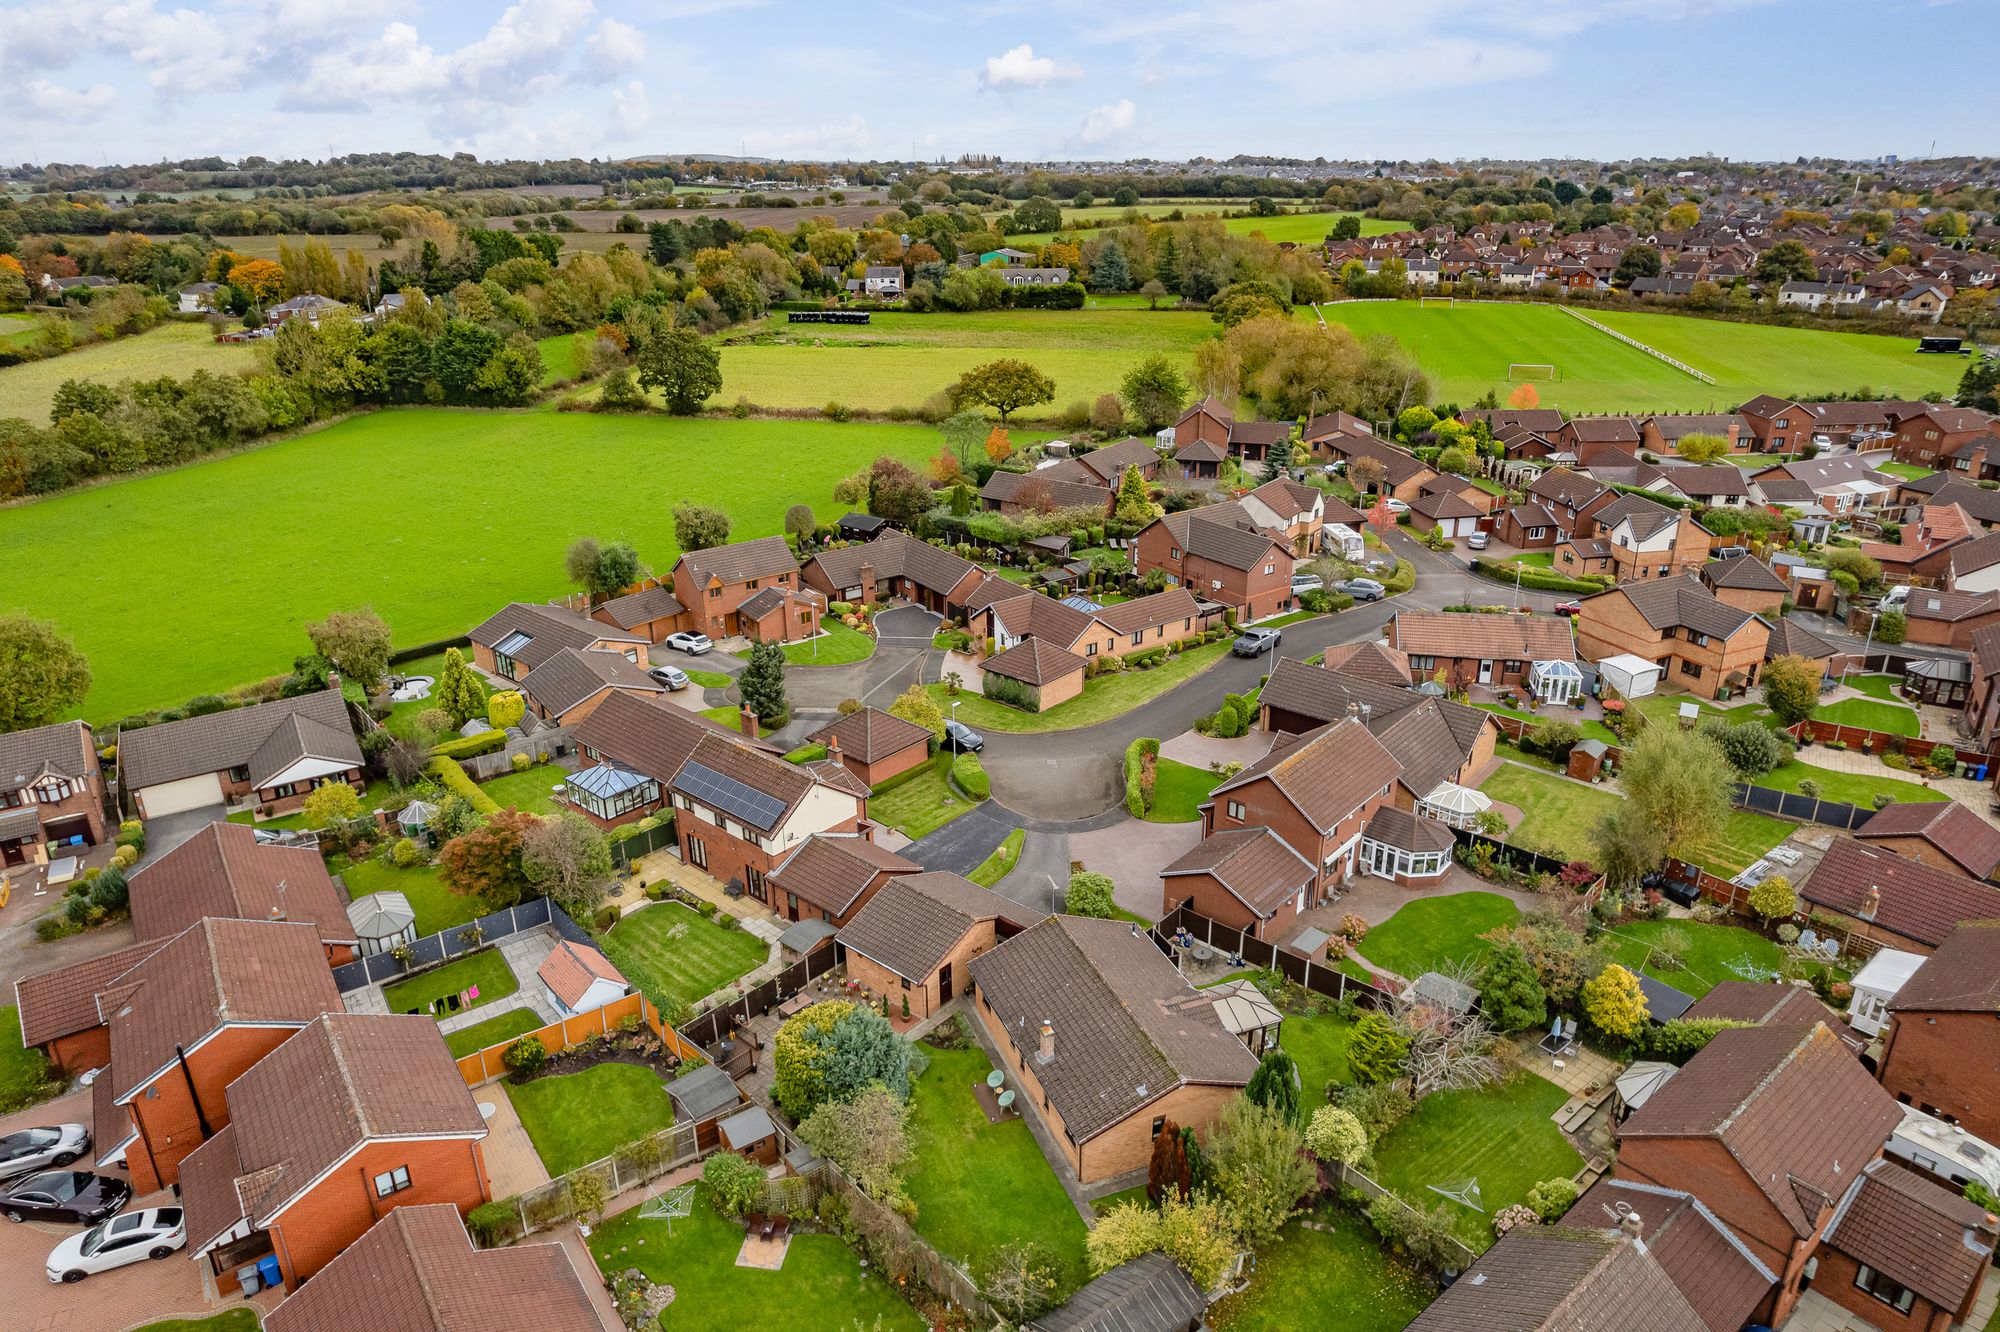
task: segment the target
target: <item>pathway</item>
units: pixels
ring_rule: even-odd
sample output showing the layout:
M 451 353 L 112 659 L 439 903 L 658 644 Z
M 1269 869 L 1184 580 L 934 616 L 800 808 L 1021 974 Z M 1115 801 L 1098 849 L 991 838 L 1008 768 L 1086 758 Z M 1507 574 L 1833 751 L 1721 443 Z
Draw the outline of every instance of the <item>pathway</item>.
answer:
M 1920 783 L 1940 792 L 1995 827 L 2000 827 L 2000 816 L 1992 813 L 1993 789 L 1989 784 L 1956 777 L 1934 777 L 1926 779 L 1914 772 L 1891 769 L 1878 758 L 1855 749 L 1837 750 L 1816 744 L 1799 749 L 1795 757 L 1799 762 L 1818 768 L 1866 777 Z

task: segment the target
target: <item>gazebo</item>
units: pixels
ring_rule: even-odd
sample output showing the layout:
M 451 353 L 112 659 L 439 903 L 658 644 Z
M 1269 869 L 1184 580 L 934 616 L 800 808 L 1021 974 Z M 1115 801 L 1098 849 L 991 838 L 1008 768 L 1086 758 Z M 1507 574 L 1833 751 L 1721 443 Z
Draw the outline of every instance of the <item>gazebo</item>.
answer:
M 404 836 L 415 837 L 424 831 L 437 813 L 437 806 L 422 800 L 414 800 L 397 814 L 397 821 Z
M 1451 827 L 1470 828 L 1477 826 L 1479 816 L 1491 808 L 1492 799 L 1479 791 L 1450 782 L 1443 782 L 1426 795 L 1419 805 L 1419 813 Z
M 1535 660 L 1530 671 L 1528 684 L 1535 696 L 1544 702 L 1557 705 L 1572 703 L 1582 692 L 1582 675 L 1573 662 L 1559 659 Z
M 401 892 L 385 890 L 358 898 L 348 904 L 347 915 L 357 937 L 359 952 L 365 957 L 386 952 L 396 947 L 412 944 L 417 939 L 414 911 L 406 896 Z
M 1267 1047 L 1275 1042 L 1282 1015 L 1273 1002 L 1250 980 L 1238 979 L 1208 988 L 1203 993 L 1213 1001 L 1216 1014 L 1227 1030 L 1240 1038 L 1253 1054 L 1262 1055 Z

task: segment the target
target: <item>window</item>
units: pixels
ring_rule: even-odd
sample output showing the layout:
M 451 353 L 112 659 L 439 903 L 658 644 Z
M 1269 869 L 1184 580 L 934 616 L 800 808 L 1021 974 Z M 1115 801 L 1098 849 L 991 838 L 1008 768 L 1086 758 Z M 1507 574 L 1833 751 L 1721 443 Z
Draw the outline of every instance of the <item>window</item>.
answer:
M 1182 553 L 1179 548 L 1170 548 L 1170 559 L 1177 560 L 1181 558 Z
M 1153 1119 L 1151 1127 L 1151 1136 L 1157 1138 L 1164 1128 L 1165 1120 L 1165 1116 L 1158 1116 Z
M 708 597 L 712 600 L 717 600 L 721 598 L 722 590 L 720 587 L 713 587 L 708 590 Z
M 1131 635 L 1130 640 L 1131 646 L 1139 646 L 1143 643 L 1145 631 L 1141 630 Z
M 1436 657 L 1427 655 L 1412 655 L 1410 659 L 1413 669 L 1429 672 L 1436 668 Z
M 1226 808 L 1228 817 L 1239 822 L 1245 818 L 1245 806 L 1240 802 L 1233 800 L 1227 802 Z
M 1268 563 L 1264 566 L 1263 573 L 1266 575 L 1272 575 L 1275 571 L 1275 563 Z
M 248 765 L 239 765 L 229 769 L 228 775 L 230 780 L 234 782 L 247 782 L 250 775 Z
M 1086 651 L 1085 656 L 1087 657 L 1096 655 L 1098 650 L 1098 645 L 1094 642 L 1086 643 Z
M 377 1197 L 387 1197 L 411 1187 L 409 1168 L 405 1166 L 374 1176 L 374 1186 Z
M 752 579 L 747 581 L 746 586 L 748 590 L 754 590 L 758 588 L 760 580 Z
M 1914 1292 L 1865 1264 L 1859 1264 L 1855 1281 L 1855 1286 L 1902 1313 L 1908 1313 L 1913 1306 Z
M 1703 671 L 1702 665 L 1689 661 L 1683 660 L 1680 664 L 1680 672 L 1690 678 L 1701 678 Z
M 910 980 L 906 978 L 899 978 L 901 989 L 908 992 L 912 987 Z
M 1510 674 L 1519 674 L 1525 670 L 1526 662 L 1519 660 L 1505 660 L 1503 664 L 1503 673 Z

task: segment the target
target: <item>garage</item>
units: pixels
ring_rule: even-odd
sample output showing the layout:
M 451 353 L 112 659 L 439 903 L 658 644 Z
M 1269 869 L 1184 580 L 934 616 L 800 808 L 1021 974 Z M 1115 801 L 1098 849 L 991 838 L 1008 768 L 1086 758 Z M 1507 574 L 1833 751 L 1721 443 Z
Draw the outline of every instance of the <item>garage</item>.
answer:
M 135 793 L 141 817 L 149 819 L 225 803 L 219 774 L 210 772 L 146 787 Z
M 1482 512 L 1457 492 L 1442 491 L 1421 497 L 1410 505 L 1411 525 L 1421 531 L 1437 528 L 1452 539 L 1470 535 L 1478 529 Z

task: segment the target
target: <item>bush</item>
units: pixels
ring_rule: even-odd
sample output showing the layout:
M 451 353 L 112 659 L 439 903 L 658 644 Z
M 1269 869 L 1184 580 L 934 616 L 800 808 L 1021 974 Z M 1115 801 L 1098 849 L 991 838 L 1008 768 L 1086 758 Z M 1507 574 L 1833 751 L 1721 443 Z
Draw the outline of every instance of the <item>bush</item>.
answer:
M 1702 722 L 1698 730 L 1715 741 L 1736 773 L 1747 780 L 1762 776 L 1780 766 L 1792 757 L 1795 747 L 1789 736 L 1759 723 L 1730 724 L 1722 719 L 1712 717 Z
M 1067 913 L 1071 915 L 1104 918 L 1112 918 L 1114 911 L 1113 882 L 1107 875 L 1086 871 L 1079 871 L 1071 875 L 1066 902 Z
M 1021 681 L 987 671 L 982 673 L 982 692 L 988 699 L 1030 712 L 1039 712 L 1038 691 Z
M 1422 1266 L 1439 1271 L 1457 1268 L 1463 1260 L 1454 1235 L 1452 1220 L 1442 1202 L 1428 1211 L 1412 1208 L 1392 1193 L 1375 1198 L 1368 1208 L 1369 1222 L 1393 1251 L 1404 1254 Z
M 513 771 L 518 772 L 526 771 L 531 765 L 531 758 L 525 753 L 517 753 L 510 759 L 510 766 Z
M 766 1180 L 763 1168 L 735 1153 L 724 1151 L 710 1156 L 703 1164 L 702 1181 L 712 1193 L 716 1207 L 730 1215 L 740 1215 L 753 1206 L 762 1195 Z
M 511 1234 L 519 1225 L 519 1215 L 514 1204 L 504 1200 L 494 1200 L 476 1207 L 465 1216 L 466 1223 L 476 1242 L 483 1247 L 492 1247 Z
M 428 769 L 443 787 L 468 801 L 479 814 L 486 815 L 496 814 L 501 811 L 498 803 L 471 779 L 459 762 L 449 757 L 438 757 L 428 765 Z
M 1555 1222 L 1571 1208 L 1580 1196 L 1578 1186 L 1569 1178 L 1550 1178 L 1532 1185 L 1524 1201 L 1545 1222 Z
M 502 1062 L 510 1070 L 520 1077 L 530 1076 L 544 1066 L 548 1057 L 547 1049 L 538 1037 L 530 1035 L 522 1037 L 509 1045 L 503 1053 Z
M 114 865 L 104 870 L 93 878 L 90 882 L 87 894 L 90 904 L 108 914 L 122 911 L 128 906 L 129 890 L 126 878 L 122 870 Z
M 971 798 L 977 801 L 984 801 L 990 797 L 990 781 L 977 754 L 963 752 L 956 755 L 951 764 L 951 780 Z
M 113 854 L 112 865 L 116 868 L 121 870 L 128 869 L 134 865 L 139 857 L 139 852 L 137 848 L 130 845 L 119 845 Z
M 460 759 L 478 756 L 498 751 L 506 745 L 506 734 L 499 730 L 487 730 L 471 736 L 460 737 L 439 743 L 432 748 L 432 757 L 442 759 Z
M 1354 1164 L 1366 1153 L 1369 1141 L 1367 1133 L 1360 1121 L 1351 1111 L 1330 1104 L 1318 1107 L 1313 1113 L 1306 1129 L 1305 1138 L 1307 1147 L 1322 1160 Z
M 1145 757 L 1157 757 L 1161 743 L 1155 738 L 1143 737 L 1132 742 L 1127 749 L 1124 762 L 1125 802 L 1129 813 L 1134 817 L 1143 817 L 1151 808 L 1150 792 L 1142 788 Z
M 405 837 L 397 840 L 391 851 L 392 862 L 399 868 L 409 868 L 419 864 L 426 858 L 424 852 L 413 839 Z

